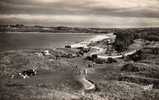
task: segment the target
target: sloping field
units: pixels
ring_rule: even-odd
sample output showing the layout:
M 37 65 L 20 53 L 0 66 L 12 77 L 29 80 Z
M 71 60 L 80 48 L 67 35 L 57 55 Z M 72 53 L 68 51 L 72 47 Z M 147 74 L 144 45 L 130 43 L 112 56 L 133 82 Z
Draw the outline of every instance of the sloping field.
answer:
M 147 43 L 141 49 L 139 53 L 137 52 L 130 56 L 124 58 L 116 59 L 115 58 L 116 62 L 106 62 L 99 64 L 93 61 L 88 59 L 84 56 L 80 55 L 80 49 L 62 48 L 53 50 L 51 49 L 37 49 L 15 50 L 5 51 L 0 53 L 0 100 L 159 100 L 159 65 L 158 61 L 159 59 L 159 55 L 155 49 L 150 47 L 150 43 L 153 47 L 153 44 L 158 44 L 158 42 L 156 41 L 152 43 L 151 41 L 146 41 Z M 81 75 L 87 80 L 84 82 L 88 81 L 96 87 L 92 90 L 85 90 L 84 86 L 77 78 L 73 72 L 77 65 L 80 69 L 79 70 L 79 76 L 82 72 L 80 71 L 85 68 L 86 73 Z M 38 74 L 29 76 L 28 78 L 24 78 L 18 74 L 30 69 L 34 69 L 35 67 Z M 133 44 L 128 49 L 135 49 L 138 47 Z M 47 50 L 47 54 L 43 51 Z M 145 48 L 148 47 L 149 49 Z

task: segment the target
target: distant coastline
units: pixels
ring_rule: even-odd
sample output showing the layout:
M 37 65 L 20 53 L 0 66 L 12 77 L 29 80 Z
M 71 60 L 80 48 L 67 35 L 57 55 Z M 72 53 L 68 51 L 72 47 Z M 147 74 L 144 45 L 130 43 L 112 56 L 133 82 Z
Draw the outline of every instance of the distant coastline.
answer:
M 14 24 L 16 25 L 0 25 L 0 33 L 4 32 L 9 33 L 7 32 L 12 32 L 12 33 L 16 32 L 16 33 L 20 32 L 37 33 L 35 32 L 42 33 L 111 33 L 120 32 L 122 31 L 130 33 L 130 32 L 135 33 L 148 32 L 159 31 L 159 27 L 153 27 L 137 28 L 89 28 L 75 27 L 59 26 L 54 27 L 38 26 L 27 26 L 19 24 Z
M 0 32 L 0 34 L 4 34 L 2 33 L 9 34 L 96 34 L 94 33 L 73 33 L 69 32 L 71 33 L 67 32 L 56 33 L 52 32 Z

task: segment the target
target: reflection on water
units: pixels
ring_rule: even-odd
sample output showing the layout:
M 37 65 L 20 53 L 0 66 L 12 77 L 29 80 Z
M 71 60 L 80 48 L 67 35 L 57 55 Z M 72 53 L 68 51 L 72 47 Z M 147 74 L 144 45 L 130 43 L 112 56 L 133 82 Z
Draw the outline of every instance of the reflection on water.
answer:
M 6 33 L 8 34 L 3 33 L 5 34 L 0 34 L 0 49 L 1 51 L 4 50 L 18 49 L 33 48 L 53 48 L 64 47 L 65 44 L 71 44 L 69 43 L 79 42 L 95 36 L 95 34 L 87 34 L 89 33 L 83 34 L 79 33 L 79 34 L 77 33 L 73 34 L 75 33 L 70 34 L 72 33 L 66 34 L 68 33 L 55 33 L 57 34 L 52 33 L 48 33 L 38 34 L 39 33 L 34 34 L 28 33 L 30 34 L 26 33 L 25 34 L 21 33 Z

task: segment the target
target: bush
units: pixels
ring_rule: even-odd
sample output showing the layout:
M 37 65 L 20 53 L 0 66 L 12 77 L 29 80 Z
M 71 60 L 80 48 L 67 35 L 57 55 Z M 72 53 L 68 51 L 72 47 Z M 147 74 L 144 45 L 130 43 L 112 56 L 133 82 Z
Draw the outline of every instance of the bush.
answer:
M 151 41 L 159 41 L 159 36 L 155 35 L 148 35 L 150 36 L 146 36 L 145 39 Z
M 118 50 L 116 51 L 121 52 L 127 50 L 128 46 L 133 43 L 133 41 L 135 38 L 135 34 L 122 32 L 115 33 L 116 35 L 116 39 L 113 45 L 114 45 L 115 50 Z
M 128 46 L 133 43 L 133 40 L 138 39 L 142 39 L 152 41 L 159 41 L 159 36 L 158 32 L 159 30 L 154 31 L 152 30 L 146 30 L 146 29 L 140 32 L 140 31 L 133 32 L 129 31 L 122 30 L 124 31 L 118 31 L 115 33 L 116 37 L 116 39 L 113 45 L 116 51 L 121 52 L 127 50 Z
M 138 61 L 142 59 L 143 58 L 143 54 L 141 50 L 138 51 L 134 54 L 133 55 L 129 55 L 128 58 L 129 60 Z
M 117 60 L 112 58 L 108 58 L 107 61 L 107 63 L 116 63 L 117 61 Z
M 133 64 L 131 63 L 128 64 L 125 64 L 121 69 L 121 71 L 134 72 L 138 72 L 139 70 L 140 69 Z

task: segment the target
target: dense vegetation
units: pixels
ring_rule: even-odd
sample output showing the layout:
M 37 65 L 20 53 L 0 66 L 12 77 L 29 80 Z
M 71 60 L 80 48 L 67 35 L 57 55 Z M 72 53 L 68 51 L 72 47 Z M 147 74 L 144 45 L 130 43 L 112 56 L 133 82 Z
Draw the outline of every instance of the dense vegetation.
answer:
M 149 32 L 142 31 L 140 32 L 141 31 L 134 33 L 130 31 L 131 32 L 125 31 L 119 31 L 115 33 L 117 37 L 116 38 L 114 45 L 114 48 L 119 52 L 121 52 L 127 50 L 128 46 L 133 43 L 133 40 L 141 38 L 139 39 L 142 39 L 150 41 L 159 41 L 159 31 L 157 31 L 153 32 L 153 31 L 149 33 Z

